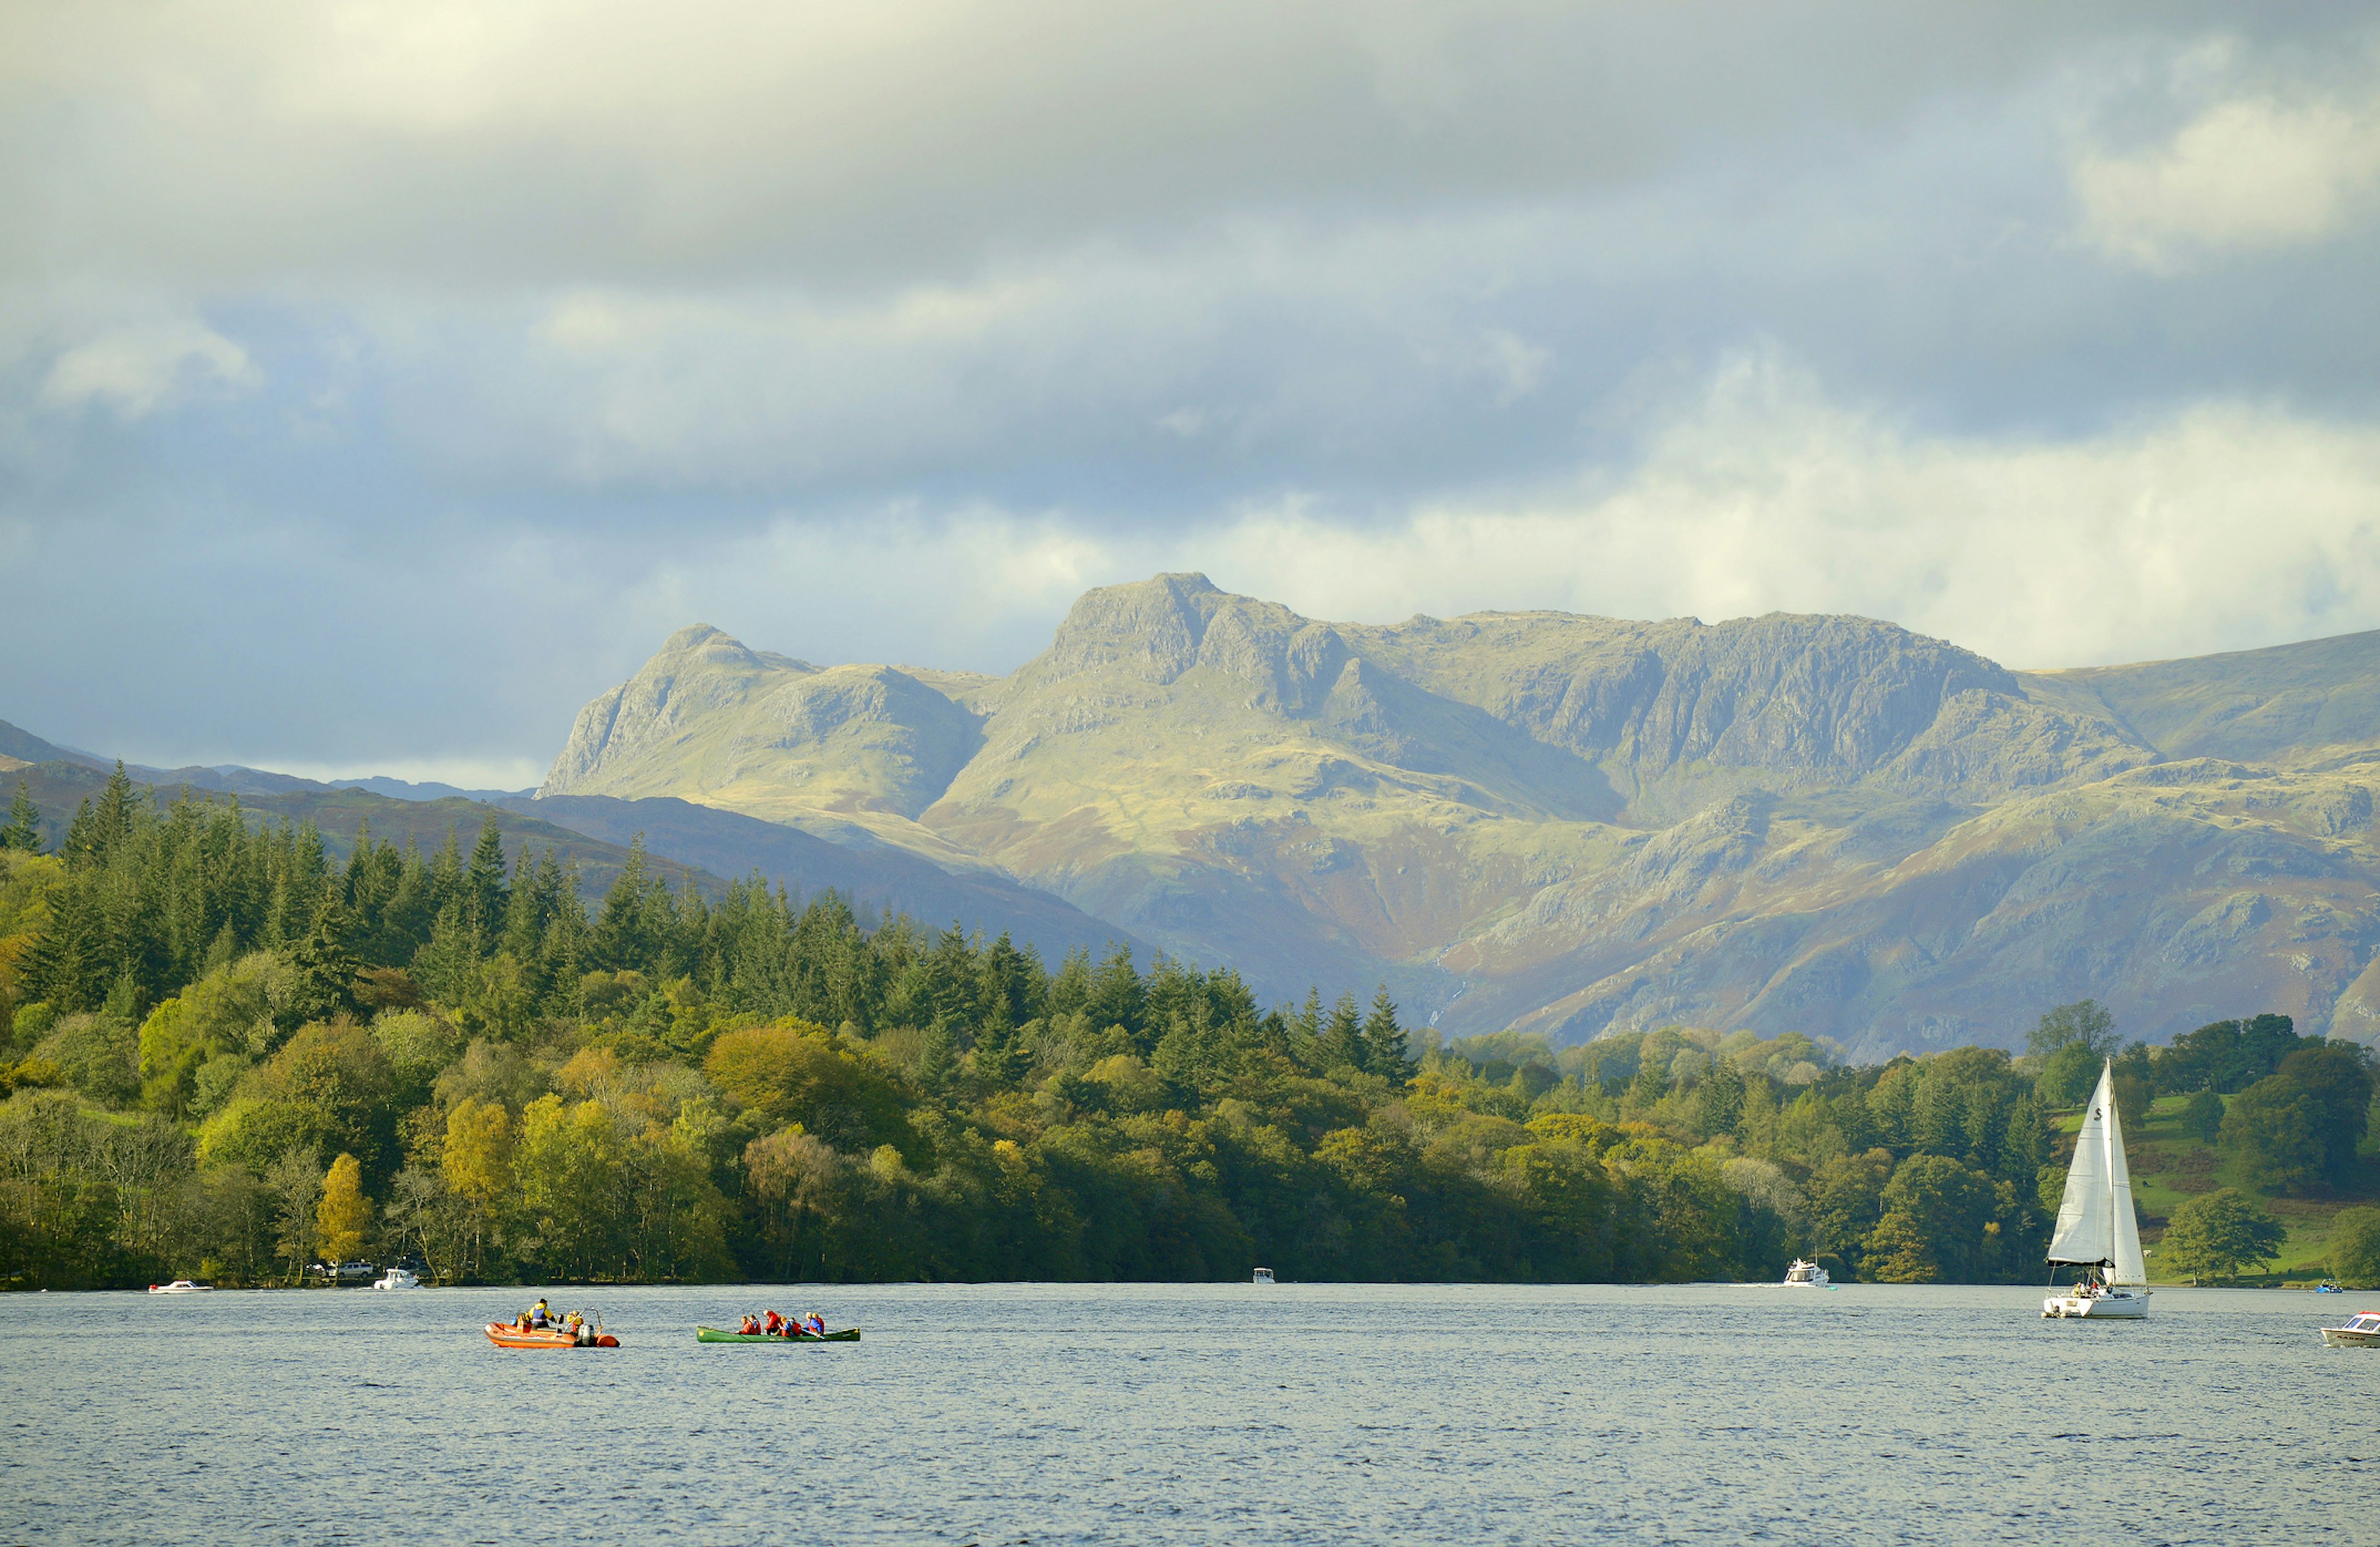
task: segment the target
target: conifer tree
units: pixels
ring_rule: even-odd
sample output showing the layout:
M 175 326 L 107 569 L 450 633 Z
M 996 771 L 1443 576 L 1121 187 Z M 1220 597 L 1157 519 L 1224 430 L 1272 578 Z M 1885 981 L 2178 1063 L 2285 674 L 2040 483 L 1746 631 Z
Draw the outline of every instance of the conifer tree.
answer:
M 76 814 L 70 822 L 61 851 L 72 870 L 89 869 L 98 861 L 98 843 L 95 813 L 91 799 L 85 796 L 79 804 Z
M 292 997 L 291 1013 L 305 1020 L 321 1020 L 357 1007 L 354 993 L 358 967 L 347 945 L 348 915 L 335 898 L 328 898 L 318 909 L 310 930 L 297 944 L 291 956 L 299 984 Z
M 1325 1070 L 1346 1067 L 1361 1070 L 1365 1067 L 1366 1049 L 1362 1032 L 1362 1018 L 1353 993 L 1343 994 L 1332 1010 L 1318 1042 L 1318 1055 Z
M 1088 997 L 1083 1007 L 1097 1029 L 1120 1025 L 1138 1044 L 1145 1028 L 1146 997 L 1143 982 L 1133 964 L 1130 948 L 1116 944 L 1091 979 Z
M 506 883 L 507 867 L 499 829 L 492 816 L 484 822 L 464 878 L 465 919 L 481 953 L 492 952 L 504 927 L 508 888 Z
M 1065 1015 L 1085 1009 L 1091 995 L 1092 969 L 1087 949 L 1078 945 L 1067 951 L 1049 985 L 1047 1010 L 1052 1016 Z
M 1310 988 L 1304 1005 L 1289 1024 L 1290 1032 L 1303 1050 L 1311 1053 L 1322 1035 L 1323 1015 L 1318 989 Z
M 620 874 L 607 892 L 592 931 L 596 963 L 609 970 L 650 970 L 663 944 L 650 924 L 648 890 L 654 882 L 648 865 L 642 833 L 635 834 Z
M 415 978 L 435 1001 L 453 1005 L 462 994 L 477 958 L 461 899 L 457 898 L 440 911 L 426 941 L 409 963 Z
M 0 830 L 0 849 L 11 849 L 37 853 L 42 849 L 39 812 L 30 797 L 27 781 L 20 776 L 11 805 L 8 824 Z
M 1014 1087 L 1033 1066 L 1032 1052 L 1025 1046 L 1003 1002 L 994 999 L 977 1032 L 972 1059 L 978 1071 L 1003 1087 Z
M 1363 1067 L 1368 1072 L 1385 1077 L 1394 1085 L 1401 1085 L 1412 1078 L 1418 1066 L 1410 1055 L 1406 1036 L 1396 1018 L 1396 1008 L 1384 983 L 1380 985 L 1361 1030 L 1364 1054 Z
M 93 860 L 103 863 L 114 856 L 128 839 L 134 825 L 135 793 L 122 761 L 118 760 L 94 810 L 91 839 Z

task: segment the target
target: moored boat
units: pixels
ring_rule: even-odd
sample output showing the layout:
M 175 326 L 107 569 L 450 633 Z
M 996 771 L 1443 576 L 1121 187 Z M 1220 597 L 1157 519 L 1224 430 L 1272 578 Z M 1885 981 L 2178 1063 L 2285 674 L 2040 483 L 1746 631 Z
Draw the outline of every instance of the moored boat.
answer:
M 2146 1316 L 2149 1295 L 2120 1124 L 2112 1089 L 2112 1064 L 2109 1060 L 2091 1100 L 2070 1167 L 2047 1260 L 2053 1266 L 2070 1265 L 2085 1268 L 2084 1275 L 2064 1294 L 2054 1293 L 2044 1299 L 2044 1319 L 2141 1319 Z
M 779 1335 L 765 1334 L 747 1334 L 698 1325 L 696 1333 L 698 1342 L 719 1344 L 801 1344 L 857 1342 L 861 1340 L 861 1330 L 856 1327 L 818 1334 L 804 1333 L 792 1335 Z
M 177 1279 L 164 1285 L 152 1285 L 149 1286 L 149 1294 L 159 1295 L 211 1292 L 214 1286 L 184 1279 Z
M 1267 1267 L 1256 1267 L 1253 1272 L 1252 1283 L 1257 1285 L 1271 1285 L 1276 1282 L 1273 1271 Z
M 2362 1312 L 2352 1316 L 2341 1326 L 2320 1329 L 2325 1346 L 2342 1347 L 2380 1346 L 2380 1312 Z

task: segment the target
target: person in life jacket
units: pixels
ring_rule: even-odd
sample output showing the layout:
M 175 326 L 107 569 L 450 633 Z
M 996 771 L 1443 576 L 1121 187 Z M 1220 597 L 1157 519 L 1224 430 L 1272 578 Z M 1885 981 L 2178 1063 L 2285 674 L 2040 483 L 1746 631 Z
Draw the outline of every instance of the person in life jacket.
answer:
M 826 1334 L 827 1328 L 822 1315 L 813 1311 L 805 1320 L 804 1330 L 812 1336 L 822 1337 Z
M 533 1329 L 542 1330 L 550 1328 L 553 1323 L 548 1302 L 541 1297 L 529 1312 L 528 1326 Z
M 762 1330 L 765 1334 L 773 1336 L 782 1335 L 785 1325 L 784 1320 L 778 1311 L 772 1309 L 766 1311 Z
M 759 1320 L 754 1315 L 747 1313 L 742 1319 L 738 1330 L 740 1335 L 759 1335 L 762 1333 Z

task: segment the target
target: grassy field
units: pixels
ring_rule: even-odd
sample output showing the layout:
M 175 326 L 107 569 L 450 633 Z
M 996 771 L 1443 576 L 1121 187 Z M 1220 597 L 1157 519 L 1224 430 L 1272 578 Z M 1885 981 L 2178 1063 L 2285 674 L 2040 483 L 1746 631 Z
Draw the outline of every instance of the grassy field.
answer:
M 2173 1094 L 2156 1099 L 2138 1130 L 2126 1132 L 2128 1159 L 2152 1283 L 2161 1280 L 2155 1249 L 2173 1211 L 2193 1196 L 2229 1186 L 2255 1199 L 2288 1228 L 2288 1236 L 2278 1256 L 2261 1276 L 2243 1276 L 2238 1283 L 2312 1284 L 2330 1275 L 2326 1258 L 2331 1220 L 2344 1209 L 2380 1202 L 2380 1160 L 2367 1138 L 2354 1187 L 2303 1198 L 2275 1195 L 2252 1187 L 2240 1176 L 2238 1158 L 2217 1147 L 2205 1146 L 2183 1131 L 2180 1119 L 2189 1098 Z M 2058 1118 L 2059 1131 L 2070 1136 L 2079 1130 L 2082 1115 L 2079 1108 Z

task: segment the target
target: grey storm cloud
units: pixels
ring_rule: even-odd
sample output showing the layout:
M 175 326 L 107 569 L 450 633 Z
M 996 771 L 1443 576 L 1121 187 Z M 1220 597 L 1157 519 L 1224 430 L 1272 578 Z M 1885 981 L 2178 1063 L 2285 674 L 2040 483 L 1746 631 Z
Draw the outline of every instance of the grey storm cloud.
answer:
M 2380 450 L 2369 360 L 2380 340 L 2380 33 L 2360 7 L 1774 6 L 460 5 L 30 5 L 0 27 L 0 554 L 15 583 L 0 621 L 0 718 L 137 756 L 518 778 L 558 746 L 575 706 L 698 616 L 796 654 L 1005 668 L 1031 652 L 1081 586 L 1181 566 L 1327 615 L 1548 604 L 1640 615 L 1785 608 L 1874 612 L 2033 665 L 2227 648 L 2380 624 Z

